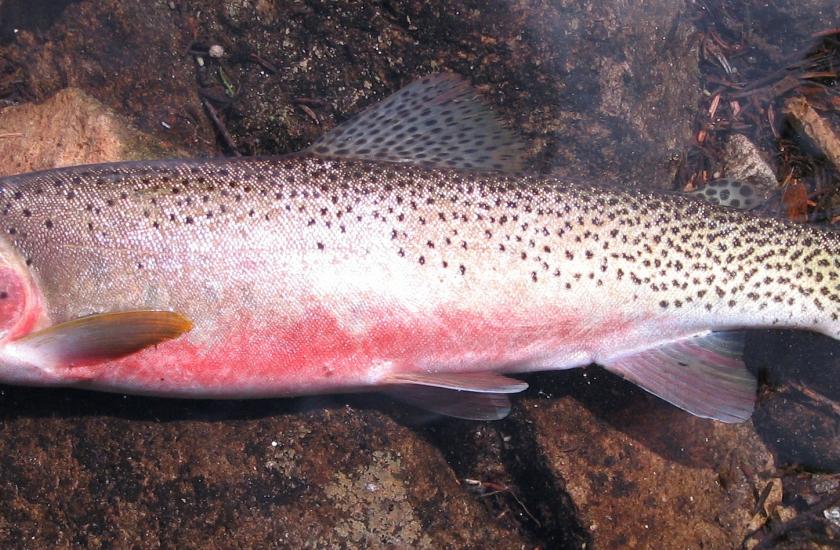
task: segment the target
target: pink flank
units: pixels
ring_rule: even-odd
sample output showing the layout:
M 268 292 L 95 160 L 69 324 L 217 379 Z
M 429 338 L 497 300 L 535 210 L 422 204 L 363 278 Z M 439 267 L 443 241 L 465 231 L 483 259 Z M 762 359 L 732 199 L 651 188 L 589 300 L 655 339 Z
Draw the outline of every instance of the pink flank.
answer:
M 556 360 L 563 362 L 556 350 L 565 350 L 565 356 L 592 355 L 588 350 L 600 337 L 620 329 L 616 323 L 608 323 L 599 330 L 580 333 L 581 318 L 543 313 L 538 322 L 518 320 L 508 311 L 490 316 L 462 312 L 437 315 L 434 321 L 392 321 L 386 313 L 370 315 L 370 319 L 383 319 L 361 334 L 353 334 L 340 326 L 335 316 L 325 309 L 311 309 L 303 320 L 292 324 L 252 330 L 253 322 L 244 318 L 209 346 L 198 344 L 188 335 L 113 362 L 87 367 L 65 368 L 56 372 L 65 383 L 106 390 L 186 397 L 252 397 L 301 394 L 356 389 L 381 384 L 390 372 L 484 370 L 489 366 L 502 371 L 524 371 Z M 578 366 L 558 364 L 555 368 Z

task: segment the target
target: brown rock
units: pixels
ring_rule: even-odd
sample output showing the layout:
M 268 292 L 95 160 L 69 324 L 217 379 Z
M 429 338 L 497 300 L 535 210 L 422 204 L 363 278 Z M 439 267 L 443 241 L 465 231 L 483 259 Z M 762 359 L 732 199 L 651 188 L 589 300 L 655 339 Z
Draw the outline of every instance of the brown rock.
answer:
M 167 147 L 155 138 L 140 132 L 132 127 L 124 118 L 78 89 L 70 88 L 59 92 L 41 104 L 25 104 L 6 108 L 0 112 L 0 170 L 2 176 L 71 165 L 184 156 L 183 152 Z
M 764 486 L 773 466 L 772 456 L 749 424 L 734 426 L 700 420 L 655 399 L 637 394 L 625 409 L 605 411 L 591 408 L 570 397 L 546 401 L 529 400 L 524 406 L 536 426 L 535 432 L 554 474 L 560 478 L 575 503 L 583 525 L 588 528 L 595 548 L 737 548 L 746 536 L 756 502 L 756 495 Z M 575 419 L 560 426 L 557 419 Z
M 468 495 L 435 448 L 386 416 L 374 411 L 362 412 L 320 401 L 309 407 L 301 400 L 248 402 L 179 402 L 71 392 L 4 389 L 0 394 L 0 431 L 4 443 L 0 449 L 0 545 L 30 547 L 204 548 L 211 538 L 218 547 L 282 548 L 483 548 L 489 539 L 498 548 L 521 548 L 524 542 L 518 534 L 498 527 L 480 501 Z
M 34 4 L 25 2 L 3 2 L 4 13 L 16 16 L 4 24 L 15 24 L 14 41 L 4 48 L 3 66 L 22 67 L 23 96 L 41 102 L 67 87 L 76 87 L 107 105 L 130 117 L 133 124 L 143 131 L 157 133 L 168 142 L 190 148 L 195 154 L 211 152 L 214 141 L 212 127 L 202 113 L 195 80 L 193 59 L 186 53 L 195 37 L 191 19 L 178 10 L 170 9 L 167 2 L 124 1 L 80 2 L 34 0 Z M 51 4 L 65 4 L 63 11 L 55 9 Z M 161 123 L 169 124 L 169 129 L 162 130 Z M 12 4 L 25 4 L 16 9 Z M 43 18 L 48 13 L 54 17 Z

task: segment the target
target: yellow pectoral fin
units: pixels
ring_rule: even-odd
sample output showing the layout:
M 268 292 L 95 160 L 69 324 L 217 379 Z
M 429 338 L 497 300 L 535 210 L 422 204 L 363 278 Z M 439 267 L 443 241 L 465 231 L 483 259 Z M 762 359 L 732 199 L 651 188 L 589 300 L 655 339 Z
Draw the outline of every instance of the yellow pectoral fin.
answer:
M 192 322 L 181 314 L 169 311 L 147 310 L 98 314 L 67 321 L 27 335 L 10 344 L 35 363 L 58 365 L 70 367 L 88 366 L 130 355 L 141 350 L 178 337 L 192 329 Z

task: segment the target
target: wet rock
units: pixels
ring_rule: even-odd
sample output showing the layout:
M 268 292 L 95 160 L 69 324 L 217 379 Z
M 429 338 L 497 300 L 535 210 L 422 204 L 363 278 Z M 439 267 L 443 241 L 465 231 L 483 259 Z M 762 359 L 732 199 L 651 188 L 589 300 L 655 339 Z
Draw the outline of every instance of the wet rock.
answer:
M 297 150 L 317 138 L 323 131 L 416 78 L 434 71 L 452 70 L 471 79 L 511 126 L 520 131 L 529 143 L 534 166 L 583 177 L 668 186 L 673 176 L 672 156 L 690 139 L 692 116 L 698 97 L 697 46 L 685 3 L 660 1 L 631 6 L 617 1 L 583 6 L 576 2 L 521 4 L 497 0 L 485 5 L 397 1 L 384 4 L 209 2 L 201 8 L 178 2 L 174 11 L 163 2 L 109 1 L 70 4 L 50 26 L 37 32 L 20 31 L 7 49 L 5 63 L 24 68 L 25 94 L 40 100 L 71 84 L 127 114 L 143 130 L 160 132 L 161 121 L 169 125 L 165 138 L 205 153 L 214 136 L 200 105 L 199 92 L 215 99 L 236 142 L 249 154 L 283 153 Z M 203 57 L 200 67 L 186 51 L 207 51 L 212 44 L 224 48 L 224 58 Z M 314 118 L 295 100 L 311 99 Z
M 22 14 L 24 21 L 13 19 L 0 20 L 0 35 L 11 35 L 15 39 L 3 49 L 2 69 L 19 68 L 23 81 L 20 95 L 33 101 L 43 101 L 66 87 L 76 87 L 126 116 L 141 130 L 158 134 L 160 138 L 175 145 L 189 148 L 194 154 L 209 153 L 214 149 L 215 139 L 212 128 L 203 113 L 196 87 L 193 60 L 186 53 L 190 46 L 194 29 L 188 16 L 169 8 L 166 2 L 122 1 L 110 0 L 99 2 L 55 2 L 66 6 L 59 15 L 29 26 L 27 17 L 36 18 L 45 10 L 33 10 L 28 1 L 3 2 L 4 11 Z M 22 22 L 23 28 L 11 27 Z
M 231 87 L 229 122 L 237 141 L 256 154 L 294 151 L 316 138 L 325 129 L 291 100 L 310 97 L 333 106 L 314 109 L 328 127 L 418 76 L 432 71 L 453 70 L 471 79 L 529 141 L 538 166 L 589 177 L 668 185 L 672 176 L 671 155 L 687 141 L 698 92 L 697 51 L 684 3 L 658 2 L 630 7 L 621 2 L 601 3 L 581 9 L 574 1 L 533 6 L 496 2 L 484 7 L 397 2 L 385 6 L 246 2 L 223 2 L 199 10 L 180 4 L 174 11 L 163 3 L 105 1 L 70 5 L 48 26 L 40 25 L 38 34 L 21 30 L 7 52 L 9 62 L 24 66 L 28 94 L 40 100 L 71 84 L 130 114 L 141 129 L 159 131 L 161 121 L 172 127 L 166 136 L 203 152 L 213 137 L 202 114 L 194 81 L 197 68 L 202 85 L 221 84 L 223 70 Z M 221 46 L 230 54 L 225 63 L 196 68 L 186 50 L 200 44 Z M 102 21 L 118 21 L 119 25 L 104 25 Z
M 5 108 L 0 113 L 0 158 L 5 159 L 0 164 L 0 175 L 8 175 L 65 166 L 93 163 L 185 156 L 186 153 L 165 145 L 156 138 L 140 132 L 131 126 L 126 119 L 80 90 L 71 88 L 59 92 L 41 104 L 25 104 Z
M 756 364 L 761 366 L 766 384 L 755 414 L 755 424 L 765 442 L 775 453 L 780 466 L 799 468 L 809 471 L 840 472 L 840 447 L 837 435 L 840 431 L 840 381 L 835 374 L 838 366 L 835 342 L 823 336 L 805 333 L 782 333 L 762 332 L 756 334 L 748 345 L 748 351 Z
M 0 394 L 0 536 L 3 547 L 161 547 L 198 548 L 210 538 L 220 547 L 336 548 L 341 547 L 483 548 L 490 539 L 497 548 L 521 548 L 525 542 L 516 533 L 500 529 L 480 501 L 468 495 L 436 449 L 380 412 L 355 410 L 322 400 L 309 407 L 304 400 L 248 402 L 182 402 L 69 392 L 4 388 Z
M 771 166 L 766 157 L 748 137 L 742 134 L 732 134 L 726 141 L 724 152 L 723 166 L 726 177 L 735 180 L 749 183 L 757 190 L 767 196 L 778 190 L 778 183 L 775 175 L 775 171 Z
M 521 406 L 534 425 L 534 432 L 552 472 L 572 498 L 582 524 L 588 529 L 594 548 L 681 548 L 692 547 L 725 548 L 738 547 L 747 534 L 758 494 L 774 470 L 774 459 L 750 424 L 730 425 L 705 421 L 691 416 L 600 370 L 567 380 L 573 389 L 550 383 L 544 387 L 554 399 L 525 399 Z

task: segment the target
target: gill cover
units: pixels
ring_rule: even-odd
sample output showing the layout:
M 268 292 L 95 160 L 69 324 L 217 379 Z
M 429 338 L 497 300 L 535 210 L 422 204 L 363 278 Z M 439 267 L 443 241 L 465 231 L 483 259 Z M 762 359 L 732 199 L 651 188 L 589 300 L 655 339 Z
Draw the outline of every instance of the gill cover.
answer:
M 0 343 L 13 339 L 29 332 L 37 323 L 40 309 L 37 288 L 27 267 L 24 260 L 11 244 L 4 239 L 0 237 Z

